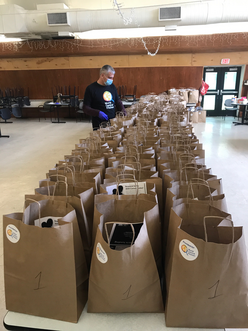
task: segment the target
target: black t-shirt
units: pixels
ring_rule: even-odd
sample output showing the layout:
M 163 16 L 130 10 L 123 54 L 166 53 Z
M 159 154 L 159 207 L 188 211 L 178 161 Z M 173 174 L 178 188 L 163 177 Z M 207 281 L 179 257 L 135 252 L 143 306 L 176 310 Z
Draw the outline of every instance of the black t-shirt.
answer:
M 85 91 L 84 99 L 84 103 L 85 105 L 103 112 L 108 115 L 108 118 L 111 119 L 115 117 L 115 111 L 116 102 L 118 101 L 119 97 L 115 85 L 113 84 L 106 86 L 101 85 L 96 82 L 94 82 L 87 87 Z M 92 121 L 93 127 L 98 127 L 101 122 L 101 120 L 97 117 L 92 117 Z

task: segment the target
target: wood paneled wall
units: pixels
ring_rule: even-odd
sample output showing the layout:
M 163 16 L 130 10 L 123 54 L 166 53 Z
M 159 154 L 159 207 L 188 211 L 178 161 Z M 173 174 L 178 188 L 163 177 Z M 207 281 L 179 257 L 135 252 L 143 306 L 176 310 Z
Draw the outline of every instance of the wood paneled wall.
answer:
M 93 56 L 44 57 L 24 58 L 0 58 L 0 70 L 53 70 L 76 69 L 101 68 L 103 64 L 110 64 L 115 68 L 149 67 L 186 66 L 217 66 L 221 64 L 221 59 L 226 58 L 230 58 L 230 65 L 243 65 L 248 63 L 248 51 L 244 52 L 233 52 L 211 53 L 205 53 L 157 54 L 156 56 L 140 55 L 111 55 L 107 56 L 103 55 Z
M 189 87 L 200 88 L 204 66 L 214 66 L 219 65 L 222 58 L 231 58 L 230 65 L 248 65 L 248 33 L 237 33 L 235 34 L 226 34 L 199 36 L 182 36 L 145 38 L 148 47 L 151 52 L 155 51 L 160 42 L 160 46 L 157 56 L 148 56 L 140 38 L 126 39 L 94 40 L 56 40 L 46 41 L 42 40 L 8 44 L 6 43 L 0 44 L 0 88 L 3 90 L 7 88 L 20 88 L 29 89 L 29 95 L 31 99 L 52 99 L 52 90 L 56 86 L 67 86 L 76 87 L 77 92 L 79 88 L 79 97 L 83 98 L 86 86 L 97 80 L 100 66 L 109 63 L 115 68 L 116 73 L 114 82 L 116 86 L 126 85 L 128 94 L 132 94 L 133 86 L 137 84 L 137 96 L 152 92 L 159 93 L 171 88 Z M 248 80 L 248 69 L 244 78 Z
M 8 88 L 23 87 L 26 92 L 29 88 L 29 97 L 32 99 L 52 99 L 52 88 L 59 86 L 71 86 L 71 90 L 75 86 L 77 92 L 79 86 L 79 97 L 83 98 L 85 89 L 90 83 L 96 81 L 99 76 L 99 69 L 93 68 L 88 69 L 78 69 L 72 70 L 68 69 L 60 70 L 24 70 L 0 71 L 0 86 L 1 90 Z M 158 67 L 136 68 L 116 68 L 116 73 L 114 83 L 117 87 L 120 85 L 126 85 L 128 94 L 132 93 L 134 84 L 137 84 L 137 97 L 151 92 L 160 93 L 171 88 L 189 87 L 200 88 L 203 71 L 203 67 L 177 67 Z

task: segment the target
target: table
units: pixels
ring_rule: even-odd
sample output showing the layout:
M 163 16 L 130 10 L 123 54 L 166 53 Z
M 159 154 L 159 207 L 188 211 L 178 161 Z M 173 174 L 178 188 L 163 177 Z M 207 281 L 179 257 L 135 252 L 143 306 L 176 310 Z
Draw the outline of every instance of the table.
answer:
M 49 105 L 50 105 L 57 108 L 57 121 L 52 121 L 52 123 L 67 123 L 64 121 L 60 121 L 59 112 L 59 108 L 63 106 L 64 106 L 68 107 L 70 104 L 71 103 L 63 102 L 60 103 L 56 102 L 50 102 Z
M 131 101 L 125 100 L 121 100 L 124 107 L 128 107 L 132 106 L 132 105 L 137 103 L 137 101 Z
M 162 331 L 171 330 L 172 328 L 167 328 L 165 322 L 165 317 L 164 313 L 125 313 L 121 314 L 107 313 L 87 313 L 87 309 L 86 306 L 80 317 L 78 323 L 73 323 L 58 321 L 50 319 L 32 316 L 18 313 L 10 312 L 7 313 L 4 318 L 4 325 L 7 330 L 26 331 L 36 331 L 40 330 L 53 331 L 119 331 L 127 331 L 152 331 L 150 330 Z M 225 331 L 225 329 L 204 329 L 194 328 L 193 331 L 209 331 L 216 330 Z M 188 328 L 181 328 L 180 331 L 186 331 L 191 330 Z M 180 329 L 178 328 L 173 328 L 176 331 Z
M 123 314 L 105 313 L 87 313 L 87 308 L 86 306 L 80 317 L 78 323 L 72 323 L 60 321 L 12 312 L 8 311 L 3 320 L 4 325 L 7 330 L 26 331 L 26 330 L 35 331 L 41 330 L 58 331 L 83 331 L 81 330 L 90 331 L 118 331 L 123 330 L 133 331 L 131 330 L 140 331 L 149 331 L 153 329 L 157 331 L 166 331 L 165 321 L 165 317 L 163 313 L 127 313 Z M 181 331 L 186 331 L 186 329 L 181 329 Z
M 247 104 L 233 103 L 231 104 L 233 105 L 243 107 L 242 112 L 242 117 L 241 122 L 234 122 L 232 123 L 236 126 L 237 125 L 248 125 L 248 122 L 245 122 L 245 114 L 247 110 Z
M 0 130 L 0 138 L 9 138 L 9 135 L 2 135 L 1 132 L 1 127 Z

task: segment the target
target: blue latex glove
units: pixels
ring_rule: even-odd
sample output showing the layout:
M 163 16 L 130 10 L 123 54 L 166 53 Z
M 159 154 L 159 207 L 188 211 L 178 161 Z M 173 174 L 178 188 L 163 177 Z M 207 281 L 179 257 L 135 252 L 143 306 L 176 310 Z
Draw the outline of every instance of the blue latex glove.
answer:
M 108 114 L 107 116 L 104 112 L 100 111 L 98 115 L 98 116 L 103 122 L 104 120 L 107 121 L 108 119 Z

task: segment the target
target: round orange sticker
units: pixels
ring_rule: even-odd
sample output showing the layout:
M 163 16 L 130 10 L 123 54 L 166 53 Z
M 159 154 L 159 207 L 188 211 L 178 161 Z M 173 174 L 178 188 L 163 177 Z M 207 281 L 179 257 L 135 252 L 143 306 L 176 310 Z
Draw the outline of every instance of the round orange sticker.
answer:
M 187 247 L 184 245 L 182 245 L 181 248 L 183 252 L 186 252 L 187 251 Z
M 12 224 L 8 224 L 6 228 L 6 235 L 8 240 L 13 243 L 17 243 L 20 239 L 20 232 L 16 226 Z

